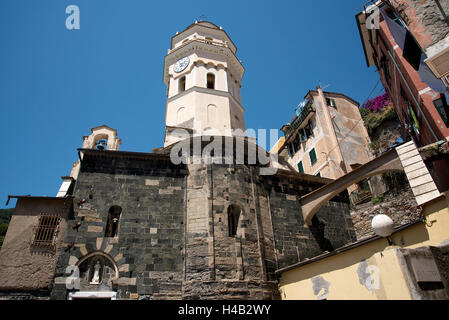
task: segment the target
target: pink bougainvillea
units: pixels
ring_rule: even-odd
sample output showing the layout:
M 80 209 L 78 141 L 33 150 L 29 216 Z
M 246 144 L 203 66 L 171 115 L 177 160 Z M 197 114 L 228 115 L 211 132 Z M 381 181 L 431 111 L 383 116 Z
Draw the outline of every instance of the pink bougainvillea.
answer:
M 372 111 L 379 111 L 387 105 L 391 103 L 391 100 L 388 94 L 386 93 L 384 94 L 379 96 L 367 101 L 367 102 L 362 105 L 362 108 L 366 108 Z

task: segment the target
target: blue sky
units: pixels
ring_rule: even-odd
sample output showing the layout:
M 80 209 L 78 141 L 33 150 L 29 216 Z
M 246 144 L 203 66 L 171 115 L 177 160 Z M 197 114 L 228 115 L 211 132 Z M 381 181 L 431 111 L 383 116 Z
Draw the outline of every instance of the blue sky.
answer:
M 77 160 L 77 148 L 81 147 L 83 135 L 90 135 L 90 128 L 104 124 L 116 129 L 123 142 L 120 150 L 147 152 L 163 145 L 166 90 L 163 80 L 163 59 L 169 47 L 171 36 L 182 30 L 202 16 L 224 28 L 238 48 L 237 55 L 246 68 L 241 91 L 247 128 L 278 129 L 292 117 L 295 108 L 309 90 L 316 88 L 320 80 L 325 90 L 344 93 L 363 104 L 378 80 L 375 70 L 366 68 L 363 52 L 354 16 L 366 1 L 357 0 L 287 1 L 225 1 L 71 0 L 0 0 L 0 137 L 2 147 L 0 161 L 0 209 L 9 194 L 55 196 L 61 183 L 60 176 L 69 175 L 73 162 Z M 67 5 L 79 6 L 81 19 L 80 30 L 67 30 L 65 25 Z

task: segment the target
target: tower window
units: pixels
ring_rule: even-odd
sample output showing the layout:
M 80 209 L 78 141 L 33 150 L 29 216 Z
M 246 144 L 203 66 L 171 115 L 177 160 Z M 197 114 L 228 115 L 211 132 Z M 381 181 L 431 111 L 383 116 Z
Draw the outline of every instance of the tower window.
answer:
M 178 84 L 178 93 L 181 93 L 185 91 L 186 85 L 186 80 L 185 76 L 181 78 L 180 77 Z
M 228 211 L 228 220 L 229 236 L 231 237 L 235 237 L 237 233 L 239 217 L 240 217 L 241 210 L 239 206 L 233 204 L 229 206 Z
M 117 236 L 119 222 L 122 209 L 120 206 L 112 206 L 109 210 L 108 217 L 105 234 L 105 237 L 113 237 Z
M 211 73 L 208 73 L 207 76 L 207 88 L 210 89 L 215 89 L 215 75 Z

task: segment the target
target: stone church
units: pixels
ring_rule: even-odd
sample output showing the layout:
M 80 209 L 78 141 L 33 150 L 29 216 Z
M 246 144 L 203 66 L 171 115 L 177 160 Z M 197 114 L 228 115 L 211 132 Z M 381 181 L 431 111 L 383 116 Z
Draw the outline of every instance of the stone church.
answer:
M 328 183 L 329 179 L 298 173 L 284 160 L 272 158 L 250 138 L 240 133 L 245 131 L 244 112 L 240 93 L 244 68 L 236 55 L 237 48 L 224 30 L 211 22 L 201 21 L 194 23 L 172 37 L 171 46 L 164 60 L 164 81 L 167 85 L 166 124 L 164 147 L 153 149 L 151 153 L 119 151 L 121 141 L 117 136 L 117 131 L 107 126 L 93 128 L 78 151 L 79 159 L 74 165 L 70 177 L 65 177 L 56 197 L 10 196 L 17 199 L 16 209 L 0 253 L 0 297 L 6 298 L 73 299 L 93 298 L 116 299 L 280 299 L 276 270 L 330 251 L 356 240 L 349 209 L 349 199 L 346 191 L 333 198 L 316 213 L 310 226 L 304 224 L 299 198 Z M 195 147 L 204 155 L 215 136 L 217 142 L 208 157 L 195 161 Z M 272 174 L 263 173 L 269 166 L 277 168 Z M 255 152 L 259 155 L 254 162 L 250 155 Z M 179 156 L 184 161 L 173 161 L 174 155 Z M 269 161 L 261 161 L 264 155 Z

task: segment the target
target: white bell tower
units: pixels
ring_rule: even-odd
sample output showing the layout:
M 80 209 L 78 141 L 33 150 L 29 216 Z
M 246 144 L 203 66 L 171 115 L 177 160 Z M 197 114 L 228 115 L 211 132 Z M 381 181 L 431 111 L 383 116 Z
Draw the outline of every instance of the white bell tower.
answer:
M 164 59 L 164 81 L 167 86 L 167 97 L 165 121 L 166 129 L 164 147 L 181 140 L 178 136 L 170 133 L 177 128 L 187 129 L 192 135 L 231 135 L 232 130 L 239 129 L 245 132 L 244 111 L 241 102 L 240 90 L 244 69 L 241 63 L 236 56 L 236 48 L 232 41 L 223 29 L 210 22 L 200 21 L 191 25 L 171 38 L 171 47 Z

